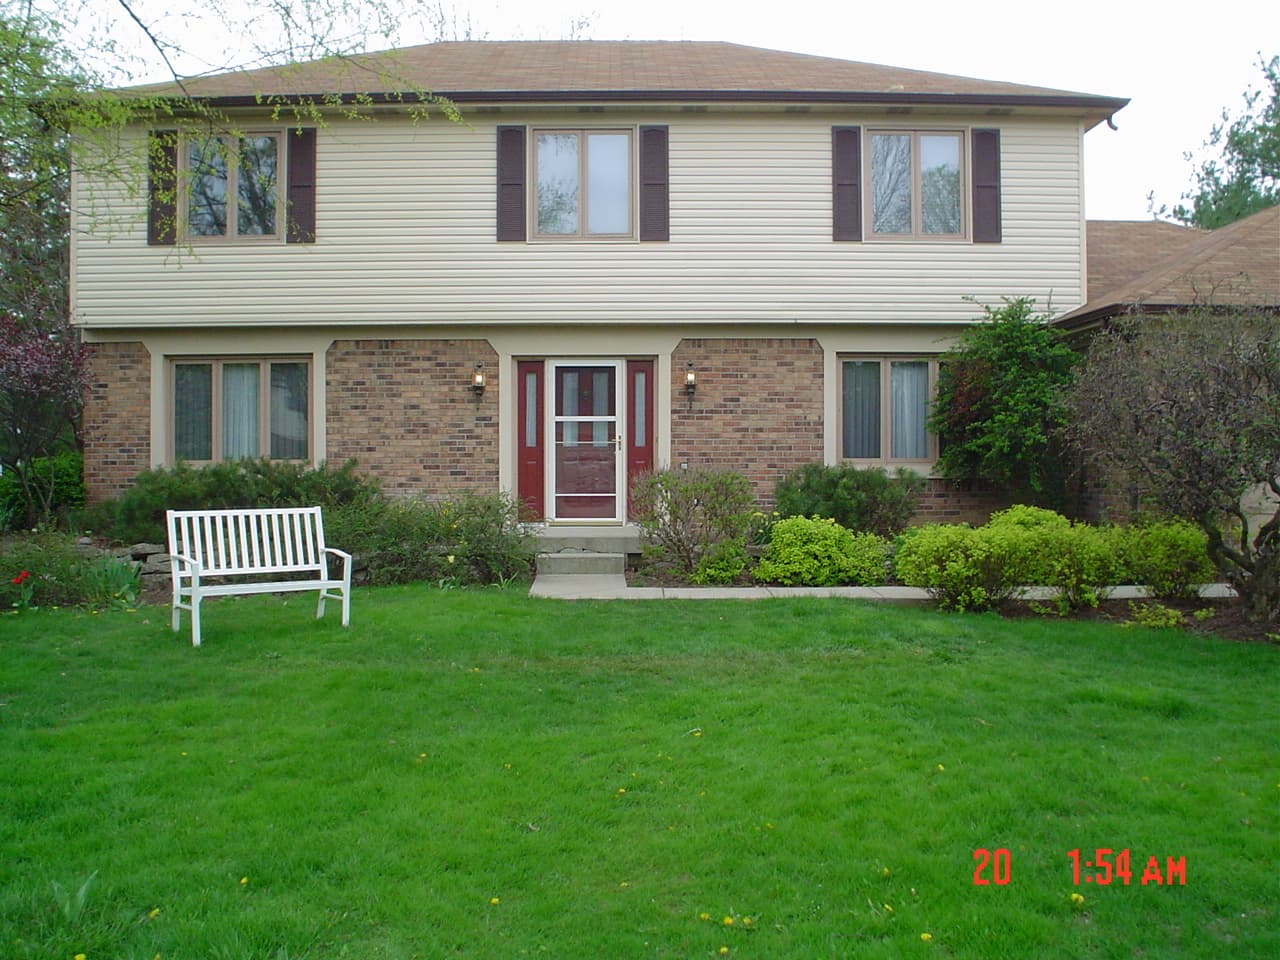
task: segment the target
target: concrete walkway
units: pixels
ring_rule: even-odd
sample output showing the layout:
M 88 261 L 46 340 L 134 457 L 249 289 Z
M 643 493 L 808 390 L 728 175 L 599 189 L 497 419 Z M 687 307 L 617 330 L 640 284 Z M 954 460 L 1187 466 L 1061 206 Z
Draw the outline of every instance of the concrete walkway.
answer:
M 814 597 L 871 600 L 903 605 L 920 605 L 933 603 L 925 589 L 897 586 L 865 587 L 792 587 L 770 586 L 734 587 L 629 587 L 623 575 L 560 575 L 537 575 L 530 589 L 530 596 L 569 600 L 595 599 L 600 600 L 622 599 L 631 600 L 688 599 L 706 600 Z M 1112 589 L 1109 600 L 1146 600 L 1151 596 L 1145 587 L 1121 586 Z M 1226 584 L 1210 584 L 1201 588 L 1201 597 L 1208 599 L 1226 598 L 1235 595 Z M 1056 595 L 1052 588 L 1027 588 L 1020 597 L 1029 600 L 1050 600 Z

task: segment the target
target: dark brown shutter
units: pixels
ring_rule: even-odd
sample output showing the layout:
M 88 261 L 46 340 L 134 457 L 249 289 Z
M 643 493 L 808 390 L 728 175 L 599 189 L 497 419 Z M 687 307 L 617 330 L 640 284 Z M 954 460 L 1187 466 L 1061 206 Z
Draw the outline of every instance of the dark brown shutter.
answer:
M 177 198 L 176 194 L 177 130 L 160 130 L 150 132 L 148 143 L 148 188 L 147 241 L 148 245 L 173 245 L 176 241 Z
M 833 235 L 833 241 L 862 241 L 861 185 L 861 137 L 860 126 L 838 126 L 832 128 Z
M 644 241 L 669 241 L 669 149 L 668 126 L 640 126 L 639 131 L 639 240 Z
M 302 128 L 289 131 L 287 142 L 287 188 L 286 243 L 314 243 L 316 238 L 316 128 Z
M 973 178 L 972 197 L 973 219 L 973 241 L 983 243 L 999 243 L 1002 239 L 1001 215 L 1000 156 L 1000 131 L 996 129 L 973 129 L 972 134 L 972 152 Z
M 526 237 L 526 185 L 525 181 L 526 161 L 526 128 L 522 126 L 497 126 L 497 241 L 524 241 Z

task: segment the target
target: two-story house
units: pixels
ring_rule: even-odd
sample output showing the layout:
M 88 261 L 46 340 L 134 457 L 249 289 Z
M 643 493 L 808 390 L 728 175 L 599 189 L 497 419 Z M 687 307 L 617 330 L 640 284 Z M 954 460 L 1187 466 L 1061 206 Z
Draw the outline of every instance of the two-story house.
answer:
M 180 129 L 166 121 L 125 131 L 125 145 L 151 164 L 147 192 L 78 178 L 73 235 L 73 315 L 94 355 L 85 415 L 86 475 L 91 497 L 111 496 L 149 466 L 250 456 L 338 462 L 354 457 L 392 493 L 511 492 L 547 520 L 623 521 L 629 479 L 656 466 L 735 468 L 752 478 L 764 503 L 780 473 L 813 460 L 930 469 L 938 451 L 924 423 L 940 354 L 987 303 L 1025 294 L 1061 313 L 1085 302 L 1083 134 L 1126 104 L 1118 99 L 716 43 L 686 42 L 451 42 L 375 54 L 358 63 L 360 77 L 397 76 L 456 103 L 463 120 L 417 120 L 400 96 L 352 78 L 351 62 L 321 62 L 189 81 L 185 91 L 234 118 L 234 128 Z M 353 93 L 358 81 L 372 117 L 309 124 L 264 107 L 264 100 Z M 938 488 L 934 507 L 966 495 Z

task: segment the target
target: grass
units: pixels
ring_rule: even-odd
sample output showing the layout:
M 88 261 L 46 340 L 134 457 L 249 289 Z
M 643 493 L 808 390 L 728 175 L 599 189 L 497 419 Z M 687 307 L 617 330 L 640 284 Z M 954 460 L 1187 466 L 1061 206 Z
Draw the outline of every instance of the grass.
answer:
M 17 958 L 436 958 L 709 958 L 949 957 L 1277 957 L 1280 948 L 1274 873 L 1277 845 L 1280 649 L 1167 631 L 952 615 L 825 600 L 569 603 L 530 599 L 515 591 L 405 588 L 357 591 L 351 629 L 312 619 L 310 599 L 246 598 L 207 605 L 203 648 L 170 633 L 164 608 L 106 612 L 36 611 L 0 619 L 0 955 Z M 1068 850 L 1131 849 L 1132 882 L 1074 886 Z M 1010 883 L 974 885 L 977 848 L 1009 850 Z M 1139 882 L 1148 857 L 1186 857 L 1186 885 Z

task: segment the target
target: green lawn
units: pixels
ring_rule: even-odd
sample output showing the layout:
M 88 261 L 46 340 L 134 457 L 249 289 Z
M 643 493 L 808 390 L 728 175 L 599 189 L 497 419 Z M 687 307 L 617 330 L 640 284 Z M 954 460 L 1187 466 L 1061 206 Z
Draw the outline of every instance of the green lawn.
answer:
M 333 611 L 316 623 L 310 598 L 252 598 L 208 604 L 202 649 L 169 632 L 167 608 L 95 614 L 42 610 L 0 620 L 0 957 L 104 960 L 204 958 L 712 958 L 940 957 L 1280 957 L 1276 868 L 1280 830 L 1280 647 L 1113 626 L 952 615 L 826 600 L 564 603 L 495 590 L 447 591 L 416 587 L 357 590 L 350 631 Z M 1130 849 L 1131 882 L 1075 884 L 1068 850 Z M 1009 883 L 974 885 L 977 848 L 1009 850 Z M 1141 883 L 1149 857 L 1185 859 L 1185 884 Z

